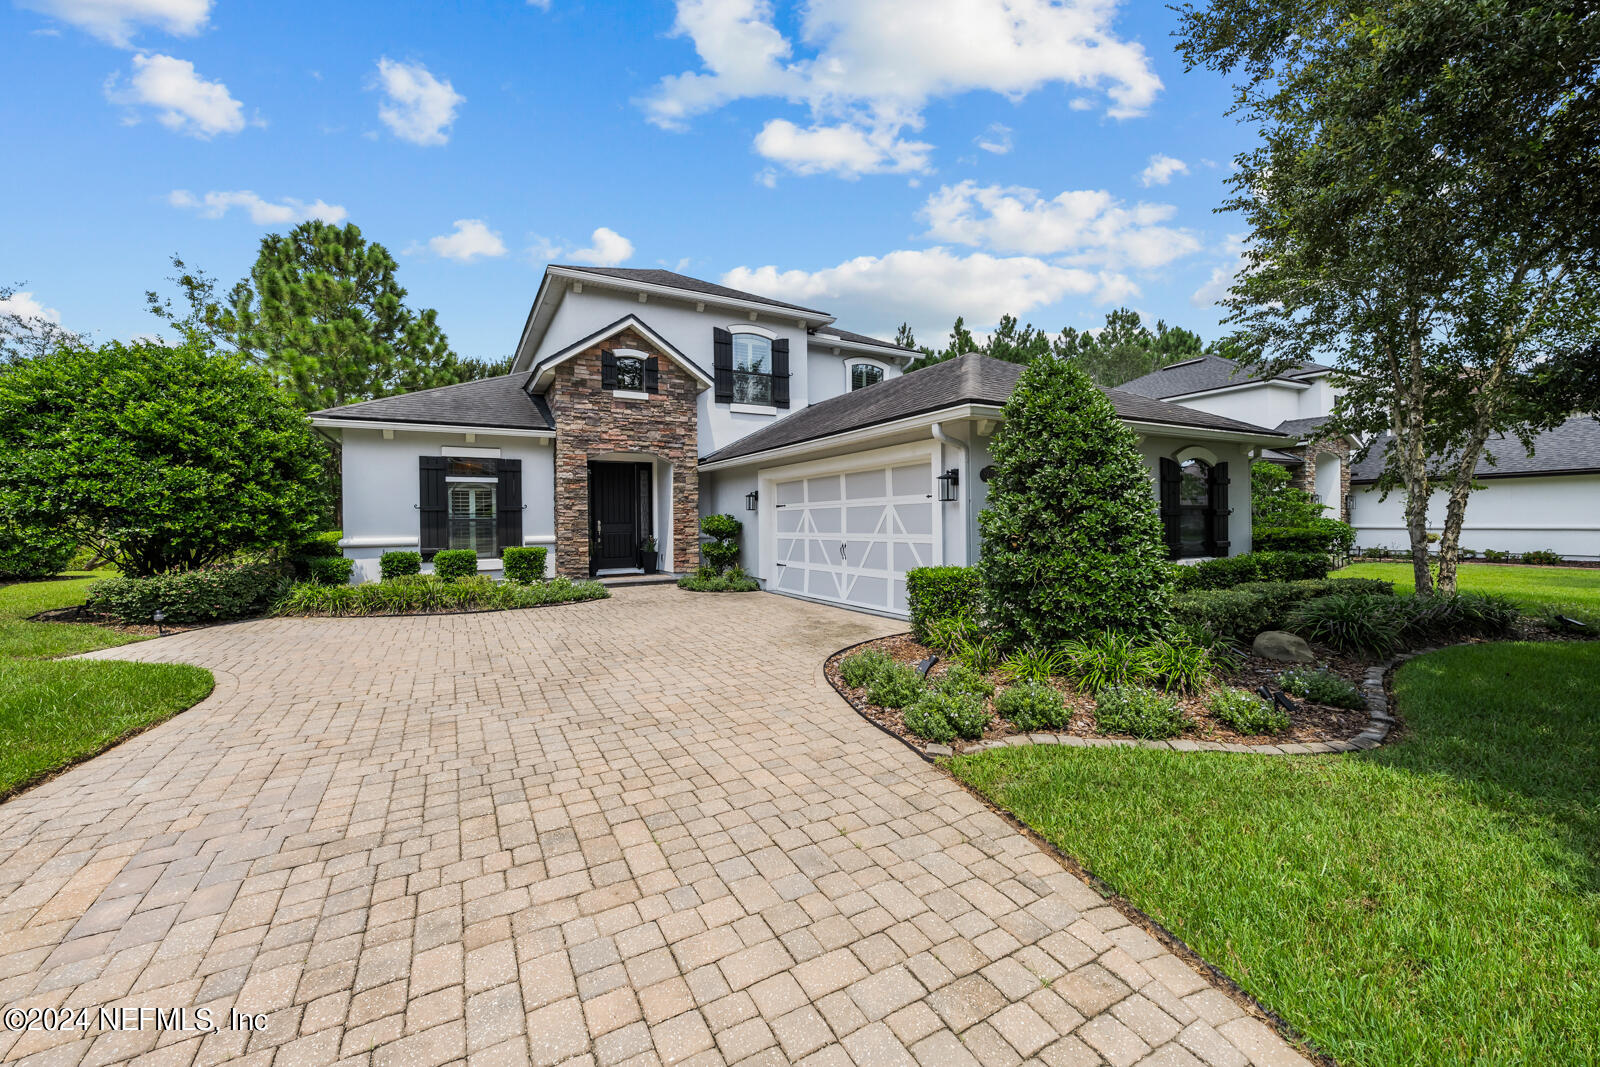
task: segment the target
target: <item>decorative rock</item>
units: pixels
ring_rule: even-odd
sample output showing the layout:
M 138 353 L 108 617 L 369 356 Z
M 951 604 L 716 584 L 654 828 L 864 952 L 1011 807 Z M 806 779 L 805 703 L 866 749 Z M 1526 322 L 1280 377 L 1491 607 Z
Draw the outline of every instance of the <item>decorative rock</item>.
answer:
M 1251 645 L 1253 653 L 1264 658 L 1280 662 L 1311 664 L 1317 661 L 1307 642 L 1298 636 L 1284 631 L 1270 630 L 1258 634 Z
M 945 757 L 953 755 L 953 751 L 950 746 L 939 744 L 928 744 L 925 750 L 928 755 L 936 757 Z

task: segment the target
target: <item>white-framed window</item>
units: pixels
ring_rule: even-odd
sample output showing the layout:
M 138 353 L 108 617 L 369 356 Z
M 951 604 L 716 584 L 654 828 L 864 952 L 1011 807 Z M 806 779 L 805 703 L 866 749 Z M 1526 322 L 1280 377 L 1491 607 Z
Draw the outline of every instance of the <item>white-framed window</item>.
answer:
M 449 549 L 471 549 L 481 558 L 493 558 L 497 551 L 496 500 L 498 479 L 495 459 L 475 457 L 450 457 L 446 470 Z
M 881 365 L 873 362 L 853 361 L 847 363 L 847 390 L 852 392 L 881 382 L 886 376 L 885 368 Z
M 733 402 L 754 405 L 772 405 L 772 338 L 753 332 L 733 333 Z

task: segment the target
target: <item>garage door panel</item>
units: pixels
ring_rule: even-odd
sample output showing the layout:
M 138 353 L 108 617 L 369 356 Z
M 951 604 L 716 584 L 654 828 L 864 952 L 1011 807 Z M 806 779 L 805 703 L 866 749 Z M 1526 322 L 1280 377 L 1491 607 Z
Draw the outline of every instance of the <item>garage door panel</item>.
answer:
M 776 484 L 775 560 L 784 565 L 774 580 L 774 589 L 859 607 L 902 612 L 906 611 L 905 570 L 934 563 L 935 510 L 932 498 L 932 466 L 928 462 L 892 465 L 878 464 L 836 474 L 791 479 Z

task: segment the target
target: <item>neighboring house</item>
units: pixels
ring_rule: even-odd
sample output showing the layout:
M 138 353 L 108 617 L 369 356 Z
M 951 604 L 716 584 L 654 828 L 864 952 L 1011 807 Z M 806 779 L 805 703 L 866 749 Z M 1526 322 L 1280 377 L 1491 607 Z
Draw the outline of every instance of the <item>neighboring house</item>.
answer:
M 1328 380 L 1333 368 L 1305 362 L 1272 377 L 1255 373 L 1226 358 L 1208 355 L 1176 363 L 1121 385 L 1121 390 L 1264 425 L 1293 440 L 1289 447 L 1263 449 L 1258 457 L 1284 466 L 1291 471 L 1293 485 L 1315 495 L 1330 517 L 1350 521 L 1351 458 L 1361 442 L 1346 436 L 1322 432 L 1340 392 Z
M 376 578 L 382 551 L 471 547 L 485 572 L 499 570 L 499 551 L 511 545 L 546 545 L 552 572 L 570 576 L 639 573 L 641 546 L 653 539 L 662 569 L 684 573 L 699 565 L 699 516 L 727 512 L 745 521 L 742 564 L 771 590 L 891 614 L 905 613 L 904 572 L 922 564 L 975 562 L 978 554 L 977 516 L 987 497 L 988 443 L 1022 368 L 973 354 L 903 376 L 914 351 L 835 327 L 831 314 L 659 270 L 550 266 L 546 272 L 506 376 L 315 412 L 313 424 L 343 441 L 344 553 L 357 561 L 357 580 Z M 1290 440 L 1252 423 L 1107 389 L 1118 414 L 1137 432 L 1175 557 L 1199 557 L 1248 551 L 1250 544 L 1248 461 L 1253 448 L 1289 446 Z
M 1375 441 L 1359 464 L 1350 459 L 1363 442 L 1322 433 L 1340 391 L 1327 380 L 1332 368 L 1307 363 L 1270 377 L 1255 374 L 1222 357 L 1207 356 L 1173 365 L 1124 384 L 1121 389 L 1217 414 L 1259 422 L 1295 439 L 1295 447 L 1262 449 L 1260 458 L 1285 465 L 1294 473 L 1294 484 L 1315 494 L 1332 515 L 1353 524 L 1359 547 L 1409 548 L 1403 516 L 1403 493 L 1396 491 L 1384 498 L 1375 485 L 1383 464 L 1387 438 Z M 1487 447 L 1494 459 L 1480 461 L 1476 475 L 1482 486 L 1469 497 L 1462 546 L 1480 552 L 1486 549 L 1515 552 L 1547 548 L 1571 559 L 1600 559 L 1600 423 L 1583 414 L 1536 438 L 1532 457 L 1517 440 L 1498 438 Z M 1437 492 L 1429 505 L 1430 529 L 1437 531 L 1444 521 L 1446 494 Z
M 1488 548 L 1519 553 L 1535 549 L 1552 550 L 1569 559 L 1600 560 L 1600 423 L 1591 415 L 1579 415 L 1534 438 L 1532 456 L 1516 438 L 1495 437 L 1487 446 L 1488 458 L 1479 461 L 1474 478 L 1482 486 L 1470 495 L 1460 541 L 1461 547 L 1480 553 Z M 1353 521 L 1359 546 L 1409 550 L 1409 539 L 1404 520 L 1404 493 L 1396 490 L 1383 497 L 1376 487 L 1390 438 L 1379 439 L 1354 469 Z M 1447 493 L 1435 491 L 1429 505 L 1429 530 L 1437 532 L 1444 523 Z

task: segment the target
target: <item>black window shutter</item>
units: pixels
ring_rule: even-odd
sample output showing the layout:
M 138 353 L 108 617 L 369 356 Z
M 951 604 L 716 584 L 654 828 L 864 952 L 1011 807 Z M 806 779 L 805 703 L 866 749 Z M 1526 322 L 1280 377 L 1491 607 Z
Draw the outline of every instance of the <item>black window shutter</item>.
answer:
M 1217 463 L 1212 468 L 1209 487 L 1210 551 L 1214 556 L 1227 556 L 1230 550 L 1229 529 L 1229 484 L 1228 463 Z
M 645 391 L 652 393 L 659 393 L 659 357 L 652 356 L 645 359 L 644 376 Z
M 1175 460 L 1163 456 L 1159 461 L 1159 504 L 1164 536 L 1170 555 L 1175 558 L 1180 552 L 1179 517 L 1179 489 L 1182 469 Z
M 714 401 L 720 403 L 731 403 L 733 398 L 733 363 L 732 334 L 725 329 L 713 328 Z
M 772 397 L 775 407 L 788 408 L 790 404 L 789 342 L 785 337 L 772 341 Z
M 617 360 L 615 354 L 609 350 L 602 350 L 601 357 L 602 379 L 602 389 L 617 389 Z
M 447 459 L 441 456 L 420 456 L 419 461 L 420 474 L 419 497 L 420 525 L 419 538 L 420 551 L 424 559 L 431 559 L 434 553 L 448 547 L 448 521 L 446 479 Z
M 508 547 L 521 547 L 523 539 L 522 463 L 520 459 L 502 459 L 497 460 L 497 481 L 496 506 L 497 546 L 501 553 Z

